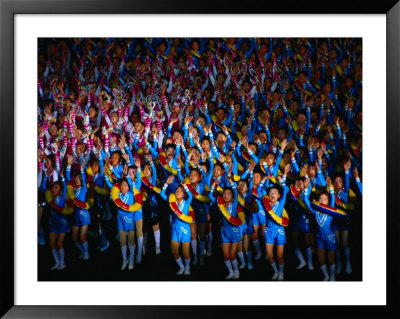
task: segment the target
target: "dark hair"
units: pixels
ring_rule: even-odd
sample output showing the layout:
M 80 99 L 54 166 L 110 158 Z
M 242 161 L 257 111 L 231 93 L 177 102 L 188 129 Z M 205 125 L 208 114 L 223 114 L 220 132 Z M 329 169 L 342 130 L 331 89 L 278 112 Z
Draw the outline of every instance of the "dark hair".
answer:
M 247 186 L 248 187 L 249 187 L 249 183 L 250 184 L 248 180 L 246 179 L 240 179 L 238 183 L 243 182 L 245 182 Z
M 190 168 L 190 172 L 195 171 L 202 177 L 203 176 L 200 170 L 196 167 L 197 168 Z
M 115 150 L 117 151 L 112 152 L 111 156 L 115 154 L 118 154 L 120 162 L 121 160 L 122 162 L 122 154 L 120 150 Z
M 169 148 L 174 148 L 172 149 L 176 150 L 176 145 L 172 143 L 170 143 L 166 145 L 166 150 Z
M 330 199 L 330 197 L 329 193 L 325 190 L 324 190 L 318 195 L 318 199 L 320 199 L 321 195 L 325 195 L 329 197 L 327 198 Z
M 218 165 L 220 167 L 222 171 L 226 171 L 225 170 L 224 166 L 220 163 L 219 162 L 214 165 L 214 170 Z
M 282 196 L 283 192 L 283 190 L 282 186 L 281 186 L 277 184 L 272 184 L 272 187 L 271 185 L 268 191 L 268 194 L 272 189 L 276 189 L 281 196 Z

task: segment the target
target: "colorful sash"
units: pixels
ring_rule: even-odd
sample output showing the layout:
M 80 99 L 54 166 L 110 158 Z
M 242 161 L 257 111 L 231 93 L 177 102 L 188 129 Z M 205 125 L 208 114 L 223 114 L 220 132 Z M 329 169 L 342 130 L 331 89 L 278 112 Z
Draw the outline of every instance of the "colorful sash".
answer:
M 147 178 L 143 177 L 141 177 L 141 180 L 144 185 L 152 190 L 158 194 L 162 193 L 161 192 L 161 189 L 150 183 L 150 182 Z
M 346 216 L 346 212 L 342 210 L 332 207 L 328 205 L 325 205 L 314 200 L 311 204 L 311 205 L 313 208 L 314 209 L 327 214 L 334 216 L 342 217 Z
M 118 182 L 117 184 L 115 184 L 111 190 L 111 197 L 114 203 L 121 209 L 125 211 L 134 212 L 139 210 L 142 209 L 143 203 L 143 196 L 136 188 L 132 189 L 134 190 L 134 196 L 135 202 L 133 205 L 129 205 L 123 202 L 119 197 L 120 190 L 120 186 Z
M 289 217 L 285 209 L 283 209 L 282 217 L 279 217 L 273 210 L 270 205 L 270 200 L 268 196 L 266 194 L 263 198 L 263 204 L 265 209 L 272 219 L 277 223 L 282 226 L 287 227 L 289 223 Z
M 239 205 L 237 206 L 238 212 L 238 217 L 233 217 L 227 210 L 224 204 L 225 203 L 222 196 L 218 196 L 217 201 L 218 208 L 219 208 L 222 214 L 226 219 L 228 222 L 235 226 L 239 226 L 243 224 L 244 220 L 245 219 L 243 210 L 241 206 Z
M 72 181 L 68 183 L 67 188 L 67 202 L 69 206 L 75 206 L 82 209 L 86 209 L 86 210 L 90 208 L 90 206 L 88 202 L 85 202 L 81 201 L 75 197 L 74 190 L 75 185 Z
M 46 200 L 51 207 L 57 212 L 61 214 L 71 214 L 73 211 L 73 207 L 62 207 L 55 204 L 50 191 L 48 189 L 45 193 L 45 196 Z
M 197 192 L 192 185 L 189 180 L 189 178 L 185 178 L 185 182 L 190 192 L 193 196 L 195 198 L 201 202 L 208 203 L 210 203 L 211 200 L 210 199 L 208 196 L 202 195 Z
M 190 224 L 193 223 L 194 223 L 195 218 L 195 214 L 191 206 L 189 208 L 189 215 L 185 215 L 179 208 L 177 204 L 175 195 L 172 192 L 169 196 L 169 201 L 170 207 L 171 209 L 180 220 Z
M 241 206 L 245 208 L 252 213 L 257 213 L 258 211 L 258 207 L 257 202 L 256 204 L 254 200 L 253 199 L 251 204 L 250 204 L 246 202 L 245 201 L 243 197 L 239 194 L 238 195 L 238 202 Z
M 292 199 L 298 203 L 307 213 L 308 211 L 308 209 L 305 203 L 300 199 L 300 195 L 295 188 L 294 185 L 292 185 L 290 186 L 290 190 L 292 197 Z
M 163 152 L 159 154 L 159 158 L 158 158 L 160 163 L 163 168 L 171 174 L 175 175 L 176 176 L 178 175 L 178 171 L 170 166 L 166 160 L 165 152 Z

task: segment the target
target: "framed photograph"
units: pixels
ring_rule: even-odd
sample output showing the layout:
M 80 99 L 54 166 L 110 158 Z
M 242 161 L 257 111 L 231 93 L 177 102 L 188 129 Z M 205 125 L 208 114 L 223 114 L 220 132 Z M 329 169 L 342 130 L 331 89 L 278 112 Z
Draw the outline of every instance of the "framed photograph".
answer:
M 271 315 L 307 316 L 311 312 L 331 316 L 375 315 L 390 318 L 400 314 L 395 301 L 398 276 L 395 270 L 398 236 L 394 229 L 398 221 L 394 197 L 398 155 L 396 146 L 399 93 L 399 5 L 397 1 L 329 2 L 317 5 L 290 1 L 284 4 L 229 3 L 229 7 L 208 1 L 196 5 L 178 2 L 161 3 L 154 1 L 79 1 L 0 1 L 1 49 L 0 115 L 2 192 L 0 314 L 6 318 L 121 317 L 174 317 L 184 315 L 201 317 L 216 313 L 220 316 Z M 303 231 L 297 212 L 297 206 L 310 213 L 313 231 Z M 259 184 L 246 204 L 246 186 Z M 327 219 L 335 225 L 337 234 L 323 227 Z M 351 225 L 350 245 L 346 246 L 347 225 Z M 204 205 L 207 212 L 204 221 L 198 216 Z M 197 174 L 206 180 L 203 187 L 196 179 Z M 261 211 L 267 215 L 264 224 L 258 215 Z M 282 197 L 287 203 L 279 211 Z M 56 184 L 49 182 L 57 172 Z

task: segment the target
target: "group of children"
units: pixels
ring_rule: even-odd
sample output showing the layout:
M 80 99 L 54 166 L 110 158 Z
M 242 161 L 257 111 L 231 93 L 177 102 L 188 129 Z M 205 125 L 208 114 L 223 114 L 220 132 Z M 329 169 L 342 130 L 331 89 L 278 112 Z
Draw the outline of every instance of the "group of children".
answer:
M 100 252 L 109 249 L 112 235 L 103 228 L 105 221 L 112 221 L 121 247 L 122 269 L 133 270 L 148 249 L 148 233 L 153 232 L 156 255 L 161 253 L 160 232 L 169 232 L 171 240 L 171 253 L 178 266 L 177 275 L 190 275 L 191 265 L 207 266 L 207 256 L 213 255 L 213 247 L 221 247 L 228 279 L 239 279 L 241 269 L 253 270 L 253 262 L 265 255 L 273 271 L 272 280 L 284 280 L 284 251 L 287 240 L 291 240 L 301 268 L 314 269 L 312 253 L 316 251 L 323 280 L 332 280 L 342 271 L 352 274 L 349 243 L 350 217 L 362 200 L 362 62 L 361 39 L 263 39 L 259 38 L 199 39 L 93 39 L 38 39 L 38 222 L 39 244 L 43 246 L 47 238 L 55 262 L 52 270 L 66 269 L 63 241 L 67 233 L 72 231 L 72 239 L 85 261 L 91 258 L 87 237 L 88 227 L 96 229 Z M 160 230 L 160 219 L 167 214 L 170 226 Z M 49 215 L 49 235 L 43 225 L 42 214 Z M 304 245 L 306 256 L 301 252 Z

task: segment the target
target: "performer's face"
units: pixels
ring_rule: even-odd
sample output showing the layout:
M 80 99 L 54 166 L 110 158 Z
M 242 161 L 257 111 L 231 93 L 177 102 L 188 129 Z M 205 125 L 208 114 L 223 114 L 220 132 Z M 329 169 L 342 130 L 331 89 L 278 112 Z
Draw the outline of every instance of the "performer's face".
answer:
M 299 192 L 303 190 L 304 189 L 304 185 L 303 181 L 299 180 L 297 180 L 294 185 L 297 192 Z
M 273 189 L 270 189 L 269 193 L 269 197 L 272 203 L 278 202 L 277 201 L 280 197 L 279 191 L 275 188 L 271 188 Z
M 326 205 L 330 204 L 329 203 L 329 198 L 327 194 L 321 194 L 319 199 L 319 203 Z
M 232 201 L 233 197 L 232 190 L 228 189 L 226 189 L 225 191 L 224 189 L 223 196 L 223 200 L 227 203 Z
M 126 194 L 129 190 L 129 186 L 127 182 L 125 181 L 124 180 L 121 184 L 121 190 L 122 194 Z

